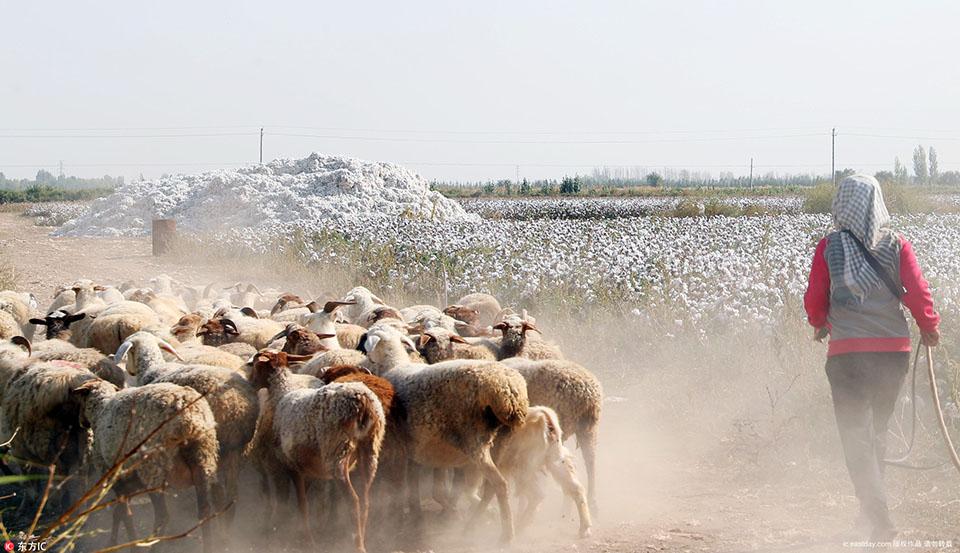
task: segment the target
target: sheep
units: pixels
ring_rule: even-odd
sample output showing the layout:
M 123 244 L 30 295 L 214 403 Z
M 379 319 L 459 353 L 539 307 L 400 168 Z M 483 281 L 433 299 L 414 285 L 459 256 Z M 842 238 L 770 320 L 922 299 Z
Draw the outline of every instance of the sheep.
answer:
M 93 348 L 78 348 L 64 339 L 49 339 L 33 344 L 24 338 L 25 345 L 31 359 L 37 361 L 64 361 L 78 364 L 95 375 L 122 389 L 125 385 L 125 373 L 112 359 Z
M 363 314 L 361 319 L 358 325 L 368 329 L 379 322 L 388 320 L 397 321 L 405 325 L 406 324 L 402 316 L 398 310 L 392 307 L 386 306 L 378 306 Z
M 264 299 L 264 295 L 256 285 L 251 283 L 247 285 L 245 289 L 241 292 L 242 283 L 238 282 L 233 285 L 223 288 L 224 291 L 234 290 L 234 293 L 230 294 L 229 299 L 233 305 L 248 306 L 256 308 L 260 306 Z
M 185 343 L 197 341 L 197 333 L 206 319 L 201 313 L 194 311 L 181 316 L 177 322 L 170 327 L 170 334 L 174 337 L 181 343 Z
M 159 318 L 148 306 L 134 302 L 123 302 L 104 309 L 88 327 L 85 343 L 75 344 L 82 347 L 92 347 L 106 354 L 116 351 L 120 344 L 131 335 L 139 331 L 151 329 L 159 329 L 161 325 Z
M 538 481 L 540 472 L 548 472 L 560 486 L 563 491 L 576 505 L 580 520 L 579 537 L 589 537 L 592 523 L 584 488 L 577 478 L 572 455 L 562 444 L 563 434 L 556 412 L 546 406 L 530 406 L 524 425 L 499 435 L 494 447 L 494 461 L 505 477 L 514 483 L 518 494 L 527 501 L 524 511 L 518 518 L 518 527 L 522 528 L 528 525 L 544 497 Z M 490 500 L 489 490 L 485 488 L 482 500 L 483 505 Z
M 502 309 L 497 299 L 493 295 L 482 293 L 472 293 L 462 297 L 454 304 L 444 309 L 445 313 L 465 322 L 481 327 L 490 326 L 498 322 L 501 315 Z M 458 315 L 465 317 L 461 319 Z
M 348 349 L 355 349 L 360 337 L 365 333 L 366 329 L 357 325 L 336 325 L 336 318 L 340 307 L 354 305 L 356 301 L 327 301 L 322 308 L 305 316 L 303 323 L 309 329 L 319 334 L 337 334 L 337 339 L 328 338 L 321 343 L 330 350 L 340 347 Z
M 22 330 L 22 335 L 28 339 L 33 339 L 35 327 L 29 320 L 36 314 L 38 306 L 37 298 L 31 293 L 21 293 L 9 290 L 0 291 L 0 309 L 10 313 Z
M 551 407 L 558 416 L 561 427 L 567 430 L 567 435 L 575 435 L 586 465 L 588 480 L 588 496 L 591 510 L 596 511 L 596 454 L 603 395 L 601 383 L 589 370 L 574 362 L 566 360 L 533 360 L 521 358 L 511 358 L 500 361 L 505 365 L 519 372 L 526 381 L 528 395 L 532 404 Z
M 338 478 L 344 482 L 353 502 L 353 516 L 356 534 L 355 545 L 359 552 L 365 552 L 365 534 L 369 503 L 369 490 L 376 473 L 380 449 L 385 433 L 385 418 L 381 404 L 376 395 L 364 385 L 356 382 L 335 383 L 314 389 L 292 389 L 289 383 L 290 373 L 287 367 L 287 354 L 260 351 L 250 377 L 255 387 L 268 389 L 268 408 L 272 413 L 272 426 L 263 429 L 278 449 L 280 459 L 292 476 L 296 487 L 298 504 L 304 533 L 312 541 L 309 528 L 305 481 L 315 479 L 326 480 Z M 355 462 L 361 479 L 359 495 L 351 482 L 350 470 Z
M 218 345 L 214 347 L 220 350 L 231 354 L 243 359 L 248 359 L 256 353 L 258 350 L 249 344 L 241 342 L 236 342 Z
M 182 365 L 164 362 L 161 350 L 165 350 L 179 358 L 177 351 L 168 343 L 147 332 L 137 332 L 126 339 L 119 347 L 114 357 L 118 362 L 130 355 L 125 367 L 129 374 L 135 377 L 138 385 L 167 382 L 190 387 L 204 394 L 217 422 L 217 435 L 225 495 L 224 502 L 236 499 L 240 455 L 254 434 L 259 408 L 256 393 L 242 375 L 228 368 L 204 365 Z
M 151 290 L 147 290 L 144 299 L 139 301 L 151 308 L 157 315 L 161 322 L 165 325 L 174 325 L 187 311 L 186 306 L 180 298 L 170 295 L 161 295 Z
M 428 363 L 432 364 L 453 359 L 467 359 L 496 360 L 496 355 L 487 348 L 481 345 L 469 344 L 463 337 L 443 328 L 433 328 L 422 332 L 417 342 L 418 350 Z
M 238 371 L 244 366 L 244 358 L 236 354 L 218 347 L 209 346 L 195 342 L 189 342 L 180 346 L 177 350 L 183 363 L 214 366 L 226 368 L 234 371 Z M 253 354 L 248 352 L 248 357 Z
M 270 311 L 270 318 L 277 321 L 284 322 L 300 322 L 305 316 L 309 315 L 316 306 L 314 302 L 305 302 L 301 297 L 291 293 L 285 293 L 280 296 L 275 304 Z
M 514 315 L 507 317 L 502 321 L 494 325 L 493 328 L 502 332 L 502 337 L 498 343 L 487 341 L 483 344 L 496 353 L 497 357 L 502 360 L 507 358 L 520 357 L 537 360 L 550 359 L 564 359 L 562 352 L 555 345 L 538 340 L 529 340 L 526 333 L 532 330 L 540 334 L 540 330 L 530 320 Z
M 56 289 L 54 293 L 54 298 L 47 308 L 45 312 L 48 313 L 60 310 L 60 309 L 67 308 L 76 303 L 76 293 L 71 287 L 61 286 Z
M 204 397 L 193 389 L 169 383 L 159 383 L 117 391 L 111 384 L 95 380 L 74 388 L 74 394 L 80 403 L 80 425 L 90 427 L 94 436 L 92 457 L 95 465 L 107 478 L 116 462 L 131 454 L 112 487 L 120 502 L 115 506 L 111 538 L 113 545 L 118 542 L 119 522 L 123 521 L 129 540 L 135 540 L 132 515 L 125 497 L 144 490 L 162 488 L 169 484 L 175 487 L 194 486 L 197 497 L 197 517 L 202 521 L 210 516 L 209 492 L 218 468 L 218 455 L 215 418 Z M 165 496 L 161 490 L 149 494 L 154 510 L 154 535 L 160 535 L 169 518 Z M 201 526 L 203 549 L 205 553 L 213 552 L 213 533 L 210 523 Z
M 340 302 L 346 306 L 340 311 L 348 321 L 354 324 L 360 324 L 366 314 L 374 309 L 378 306 L 382 306 L 386 304 L 368 289 L 362 286 L 358 286 L 350 290 Z
M 514 428 L 523 424 L 529 407 L 525 382 L 518 372 L 495 361 L 459 360 L 430 365 L 411 364 L 404 345 L 406 337 L 388 326 L 370 332 L 363 346 L 371 362 L 394 387 L 396 408 L 402 409 L 402 432 L 408 443 L 408 458 L 421 466 L 436 468 L 470 467 L 481 472 L 487 484 L 491 486 L 498 499 L 502 524 L 501 541 L 511 541 L 514 535 L 513 520 L 506 481 L 492 459 L 491 445 L 501 427 Z M 408 483 L 413 490 L 414 504 L 410 506 L 416 515 L 420 510 L 417 478 L 410 478 Z M 478 508 L 470 519 L 475 519 L 481 513 Z
M 23 330 L 14 317 L 7 311 L 0 308 L 0 339 L 8 339 L 15 336 L 19 336 L 23 334 Z
M 8 340 L 0 341 L 0 401 L 2 401 L 4 391 L 8 389 L 8 384 L 25 371 L 27 366 L 30 362 L 30 345 L 29 341 L 22 337 L 16 336 Z
M 10 447 L 12 456 L 30 464 L 42 466 L 54 465 L 58 474 L 69 474 L 81 464 L 89 439 L 89 432 L 77 426 L 77 407 L 70 394 L 72 389 L 97 377 L 80 365 L 64 361 L 32 362 L 27 360 L 5 385 L 0 413 L 0 441 L 5 442 L 13 438 Z M 77 489 L 73 482 L 65 491 L 62 502 L 69 506 Z
M 209 320 L 201 326 L 197 334 L 205 345 L 217 346 L 227 343 L 240 341 L 249 344 L 258 350 L 266 347 L 272 342 L 272 338 L 286 328 L 282 323 L 265 319 L 256 319 L 249 317 L 237 318 L 237 322 L 228 318 L 214 318 Z
M 296 323 L 289 323 L 284 330 L 273 337 L 271 343 L 283 338 L 284 340 L 282 351 L 288 353 L 298 355 L 311 355 L 329 350 L 323 344 L 324 340 L 335 339 L 336 334 L 318 334 Z

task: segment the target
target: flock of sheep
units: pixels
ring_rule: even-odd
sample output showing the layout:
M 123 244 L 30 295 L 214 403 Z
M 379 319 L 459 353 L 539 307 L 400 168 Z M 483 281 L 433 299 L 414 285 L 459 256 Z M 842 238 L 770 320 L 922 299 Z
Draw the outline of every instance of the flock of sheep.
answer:
M 515 535 L 510 489 L 523 500 L 517 526 L 528 524 L 543 499 L 539 473 L 548 472 L 578 508 L 580 536 L 589 535 L 596 490 L 596 450 L 603 392 L 596 377 L 540 336 L 534 318 L 504 308 L 489 294 L 471 294 L 442 309 L 429 305 L 393 308 L 362 286 L 340 297 L 305 300 L 297 295 L 237 284 L 226 289 L 186 286 L 162 275 L 141 286 L 130 282 L 113 288 L 83 279 L 59 290 L 43 316 L 32 294 L 0 291 L 0 438 L 16 462 L 1 465 L 6 475 L 55 465 L 57 474 L 78 475 L 65 485 L 56 504 L 62 510 L 82 498 L 88 486 L 110 484 L 117 499 L 110 539 L 117 544 L 121 523 L 130 541 L 136 539 L 128 498 L 148 492 L 154 511 L 154 535 L 160 535 L 169 518 L 164 489 L 195 487 L 199 520 L 217 516 L 219 525 L 202 524 L 203 550 L 211 551 L 218 531 L 233 520 L 242 471 L 257 473 L 268 525 L 284 512 L 292 483 L 305 541 L 312 542 L 311 505 L 319 495 L 309 485 L 328 492 L 322 510 L 329 520 L 337 504 L 348 505 L 357 551 L 364 551 L 368 516 L 421 519 L 421 473 L 432 472 L 434 499 L 449 513 L 465 500 L 471 504 L 470 523 L 482 515 L 493 496 L 498 500 L 502 541 Z M 587 489 L 578 480 L 571 453 L 562 444 L 569 435 L 575 435 L 587 469 Z M 26 499 L 20 509 L 36 507 Z

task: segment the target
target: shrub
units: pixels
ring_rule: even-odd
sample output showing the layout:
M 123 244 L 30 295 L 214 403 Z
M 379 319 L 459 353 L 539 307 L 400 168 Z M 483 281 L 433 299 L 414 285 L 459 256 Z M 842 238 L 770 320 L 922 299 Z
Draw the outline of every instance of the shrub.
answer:
M 928 213 L 933 211 L 933 204 L 929 196 L 926 192 L 915 187 L 906 186 L 892 181 L 885 180 L 881 185 L 886 206 L 889 212 L 895 214 L 905 214 Z M 832 183 L 822 183 L 807 191 L 804 198 L 803 209 L 804 213 L 827 214 L 832 213 L 832 205 L 834 190 Z
M 823 182 L 807 190 L 804 194 L 804 199 L 802 208 L 805 213 L 816 214 L 829 214 L 832 210 L 832 202 L 834 194 L 834 185 L 830 182 Z
M 688 199 L 683 199 L 677 204 L 669 214 L 672 217 L 696 217 L 702 215 L 701 206 L 697 203 Z
M 706 203 L 704 207 L 704 215 L 709 217 L 714 216 L 721 216 L 734 217 L 739 215 L 739 209 L 734 205 L 723 202 L 717 199 L 712 199 Z

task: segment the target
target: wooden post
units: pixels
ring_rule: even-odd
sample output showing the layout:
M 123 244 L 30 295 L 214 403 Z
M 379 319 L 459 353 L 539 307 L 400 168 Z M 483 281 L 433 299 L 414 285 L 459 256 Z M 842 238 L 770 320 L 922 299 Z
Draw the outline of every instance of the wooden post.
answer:
M 176 221 L 172 219 L 155 219 L 152 223 L 152 252 L 154 256 L 162 255 L 170 251 L 173 242 L 176 236 Z

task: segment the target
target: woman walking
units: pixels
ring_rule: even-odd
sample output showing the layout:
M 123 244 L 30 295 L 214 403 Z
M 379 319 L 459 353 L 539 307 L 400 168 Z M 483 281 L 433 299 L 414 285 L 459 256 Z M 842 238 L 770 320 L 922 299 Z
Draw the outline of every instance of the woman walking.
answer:
M 830 334 L 826 372 L 830 384 L 837 423 L 846 463 L 860 506 L 857 531 L 868 532 L 871 541 L 887 541 L 896 536 L 897 531 L 890 517 L 883 480 L 887 426 L 908 368 L 911 345 L 909 327 L 900 304 L 908 308 L 919 327 L 922 344 L 934 346 L 939 342 L 939 318 L 911 245 L 906 239 L 886 227 L 890 220 L 877 179 L 870 176 L 856 175 L 842 179 L 832 205 L 835 229 L 819 242 L 815 252 L 804 303 L 809 322 L 815 329 L 815 339 L 821 341 Z

